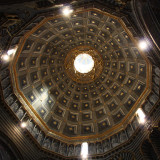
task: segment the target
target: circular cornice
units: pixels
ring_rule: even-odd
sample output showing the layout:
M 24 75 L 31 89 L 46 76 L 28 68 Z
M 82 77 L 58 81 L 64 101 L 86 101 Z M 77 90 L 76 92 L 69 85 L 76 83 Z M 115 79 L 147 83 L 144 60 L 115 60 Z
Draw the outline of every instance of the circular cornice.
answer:
M 100 54 L 95 50 L 89 46 L 79 46 L 70 51 L 67 55 L 64 61 L 64 65 L 66 74 L 74 81 L 81 84 L 85 84 L 90 83 L 97 79 L 100 75 L 102 73 L 103 67 L 103 60 Z M 75 71 L 74 64 L 75 58 L 79 55 L 83 53 L 85 53 L 89 55 L 93 58 L 94 63 L 94 67 L 93 68 L 90 72 L 85 74 L 78 72 Z

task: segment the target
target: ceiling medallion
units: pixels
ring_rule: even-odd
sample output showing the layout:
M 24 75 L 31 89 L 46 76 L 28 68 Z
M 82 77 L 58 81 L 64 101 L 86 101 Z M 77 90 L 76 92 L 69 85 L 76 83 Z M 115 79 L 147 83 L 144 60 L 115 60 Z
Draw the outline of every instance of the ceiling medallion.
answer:
M 77 82 L 78 83 L 86 84 L 91 82 L 98 78 L 101 73 L 103 69 L 103 60 L 100 54 L 94 49 L 88 46 L 80 46 L 76 48 L 75 48 L 68 53 L 65 59 L 64 66 L 65 66 L 65 70 L 67 74 L 72 80 Z

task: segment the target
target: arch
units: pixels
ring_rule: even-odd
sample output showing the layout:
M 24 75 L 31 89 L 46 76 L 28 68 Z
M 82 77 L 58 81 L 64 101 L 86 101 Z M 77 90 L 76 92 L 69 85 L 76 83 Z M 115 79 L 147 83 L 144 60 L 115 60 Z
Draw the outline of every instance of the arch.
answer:
M 146 140 L 144 141 L 143 142 L 141 148 L 142 153 L 145 160 L 158 160 L 158 158 L 153 148 L 153 147 L 149 141 L 150 140 Z
M 20 152 L 19 151 L 16 146 L 4 133 L 0 131 L 0 160 L 14 160 L 14 159 L 18 160 L 22 160 L 24 159 Z
M 125 152 L 121 152 L 112 157 L 110 160 L 124 160 L 122 159 L 129 160 L 135 160 L 134 155 L 133 153 L 129 152 L 125 151 L 127 152 L 123 151 Z
M 153 53 L 149 53 L 152 55 L 152 60 L 150 59 L 152 61 L 156 64 L 158 65 L 159 64 L 158 59 L 159 61 L 159 52 L 160 48 L 159 45 L 160 37 L 156 35 L 160 34 L 159 33 L 159 27 L 160 25 L 158 21 L 159 9 L 155 8 L 155 6 L 159 6 L 158 0 L 151 0 L 155 2 L 151 2 L 150 0 L 143 1 L 133 0 L 133 10 L 135 13 L 138 24 L 144 29 L 142 30 L 145 37 L 147 37 L 147 39 L 150 39 L 150 44 L 151 42 L 154 47 L 154 55 Z
M 159 120 L 158 127 L 160 130 L 160 122 Z
M 149 136 L 149 138 L 151 141 L 156 153 L 158 154 L 156 155 L 160 155 L 160 130 L 159 132 L 158 128 L 154 128 L 152 132 Z M 159 157 L 160 159 L 160 156 Z

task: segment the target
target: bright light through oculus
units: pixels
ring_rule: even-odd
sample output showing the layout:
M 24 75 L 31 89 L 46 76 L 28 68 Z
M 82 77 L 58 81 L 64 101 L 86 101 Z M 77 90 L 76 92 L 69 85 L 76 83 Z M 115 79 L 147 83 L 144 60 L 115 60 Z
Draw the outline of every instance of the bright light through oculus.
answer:
M 62 11 L 63 15 L 66 16 L 70 16 L 70 14 L 74 11 L 68 6 L 67 6 L 63 8 Z
M 17 45 L 16 47 L 8 50 L 7 53 L 6 53 L 1 56 L 2 60 L 7 62 L 8 61 L 11 59 L 11 55 L 14 55 L 15 54 L 17 50 Z
M 76 70 L 77 71 L 81 73 L 87 73 L 91 71 L 93 69 L 94 65 L 94 60 L 93 59 L 89 54 L 83 53 L 84 54 L 80 54 L 75 58 L 74 62 L 74 66 Z
M 44 92 L 40 97 L 40 98 L 42 102 L 48 97 L 48 93 L 46 92 Z
M 141 40 L 139 43 L 139 48 L 142 50 L 146 50 L 148 47 L 147 42 L 145 40 Z
M 7 61 L 9 60 L 9 56 L 7 54 L 3 54 L 5 55 L 2 55 L 2 60 Z
M 142 124 L 145 123 L 146 120 L 145 119 L 146 115 L 145 117 L 145 114 L 141 108 L 139 108 L 136 113 L 137 113 L 139 122 L 140 123 Z
M 7 52 L 8 56 L 9 55 L 15 54 L 17 50 L 17 47 L 16 47 L 12 49 L 9 49 Z
M 21 125 L 22 128 L 25 128 L 27 126 L 26 122 L 22 122 Z
M 89 143 L 85 142 L 83 144 L 82 142 L 81 149 L 81 155 L 83 159 L 86 159 L 88 155 L 88 144 Z

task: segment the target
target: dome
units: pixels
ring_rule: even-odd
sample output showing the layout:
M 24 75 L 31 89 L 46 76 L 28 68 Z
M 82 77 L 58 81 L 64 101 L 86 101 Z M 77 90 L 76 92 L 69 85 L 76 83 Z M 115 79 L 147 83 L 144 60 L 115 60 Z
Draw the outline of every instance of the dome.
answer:
M 87 10 L 83 9 L 83 11 L 75 12 L 69 17 L 56 16 L 45 18 L 22 38 L 21 42 L 18 47 L 18 50 L 13 61 L 12 67 L 14 71 L 12 75 L 15 84 L 15 90 L 25 107 L 36 120 L 38 124 L 54 137 L 58 137 L 66 141 L 77 142 L 106 138 L 110 135 L 126 127 L 127 122 L 132 118 L 134 113 L 141 104 L 141 101 L 146 98 L 150 90 L 150 75 L 148 71 L 152 68 L 145 56 L 137 47 L 136 42 L 133 37 L 120 19 L 102 11 L 95 9 L 91 9 Z M 81 67 L 81 61 L 91 67 L 88 72 L 80 71 L 75 67 Z M 83 59 L 82 54 L 88 60 Z M 78 62 L 78 66 L 74 65 Z
M 157 147 L 155 141 L 160 133 L 154 126 L 158 126 L 159 108 L 159 76 L 158 59 L 159 55 L 155 44 L 157 39 L 153 40 L 151 36 L 145 36 L 148 32 L 144 24 L 144 32 L 137 16 L 141 19 L 135 6 L 138 6 L 135 1 L 130 2 L 118 1 L 89 1 L 73 1 L 68 4 L 52 0 L 50 1 L 33 1 L 22 4 L 14 4 L 10 6 L 17 6 L 15 10 L 18 15 L 6 14 L 0 20 L 1 25 L 0 38 L 0 50 L 2 47 L 1 66 L 0 75 L 2 102 L 1 106 L 0 120 L 2 119 L 1 127 L 5 141 L 0 137 L 1 144 L 5 144 L 3 150 L 7 149 L 12 152 L 16 146 L 15 153 L 19 150 L 25 159 L 33 159 L 37 160 L 52 159 L 68 159 L 72 160 L 84 158 L 104 160 L 105 159 L 135 159 L 139 160 L 144 158 L 140 151 L 140 147 L 145 155 L 150 151 L 156 157 L 153 151 Z M 10 13 L 15 8 L 4 6 L 4 10 L 0 5 L 2 11 L 7 9 Z M 155 148 L 152 148 L 151 141 L 153 141 Z M 8 144 L 11 138 L 12 143 Z M 154 130 L 153 134 L 149 133 Z

